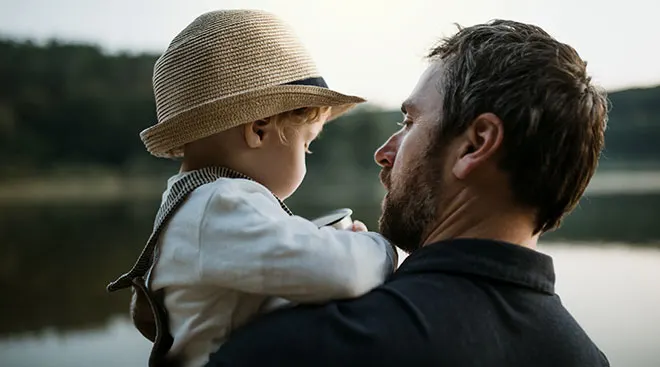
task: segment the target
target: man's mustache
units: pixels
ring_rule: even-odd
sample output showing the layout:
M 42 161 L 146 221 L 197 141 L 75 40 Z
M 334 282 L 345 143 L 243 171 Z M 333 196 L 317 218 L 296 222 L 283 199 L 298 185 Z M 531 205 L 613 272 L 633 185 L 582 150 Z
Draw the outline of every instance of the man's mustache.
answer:
M 391 179 L 391 169 L 382 169 L 380 173 L 379 174 L 379 178 L 384 187 L 388 190 L 390 189 Z

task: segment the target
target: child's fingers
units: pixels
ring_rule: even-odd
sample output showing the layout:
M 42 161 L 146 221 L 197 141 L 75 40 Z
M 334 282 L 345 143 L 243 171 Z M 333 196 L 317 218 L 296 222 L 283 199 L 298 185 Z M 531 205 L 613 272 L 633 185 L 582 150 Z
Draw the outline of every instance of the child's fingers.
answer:
M 363 222 L 356 220 L 354 220 L 353 224 L 352 231 L 357 232 L 365 232 L 367 231 L 367 227 L 366 226 Z

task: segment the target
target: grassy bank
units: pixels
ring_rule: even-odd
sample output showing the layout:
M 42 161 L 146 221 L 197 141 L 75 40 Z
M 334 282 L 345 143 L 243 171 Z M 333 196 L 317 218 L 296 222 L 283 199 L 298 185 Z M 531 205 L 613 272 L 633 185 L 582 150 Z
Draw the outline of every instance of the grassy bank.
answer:
M 56 201 L 74 201 L 83 202 L 90 200 L 98 201 L 147 198 L 157 198 L 165 187 L 165 179 L 161 177 L 125 177 L 118 175 L 105 174 L 101 175 L 79 176 L 57 176 L 24 178 L 0 182 L 0 202 L 33 202 Z

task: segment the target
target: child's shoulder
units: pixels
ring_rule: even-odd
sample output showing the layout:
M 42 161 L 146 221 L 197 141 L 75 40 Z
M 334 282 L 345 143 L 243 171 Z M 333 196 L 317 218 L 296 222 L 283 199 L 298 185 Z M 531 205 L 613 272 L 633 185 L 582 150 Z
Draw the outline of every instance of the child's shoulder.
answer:
M 211 194 L 216 193 L 255 193 L 270 194 L 270 192 L 267 188 L 255 181 L 247 179 L 221 177 L 211 182 L 204 184 L 196 188 L 193 192 L 197 194 L 204 193 Z M 175 183 L 183 179 L 187 175 L 191 173 L 179 173 L 170 177 L 167 181 L 167 187 L 165 194 L 169 192 Z
M 267 188 L 257 182 L 246 179 L 232 178 L 221 178 L 213 182 L 200 187 L 192 194 L 197 196 L 204 203 L 203 217 L 226 218 L 222 220 L 228 223 L 232 221 L 227 221 L 226 216 L 234 217 L 242 223 L 252 221 L 259 222 L 264 220 L 264 218 L 275 218 L 287 215 L 281 208 L 277 200 Z
M 196 190 L 207 195 L 209 200 L 214 202 L 231 203 L 238 206 L 244 206 L 255 207 L 261 209 L 264 207 L 270 207 L 279 208 L 279 203 L 273 194 L 264 186 L 254 181 L 248 179 L 234 178 L 219 178 L 213 182 L 202 186 Z
M 253 180 L 237 178 L 220 178 L 199 188 L 206 188 L 212 194 L 223 197 L 228 197 L 237 196 L 243 198 L 247 195 L 254 194 L 263 195 L 267 197 L 272 196 L 269 190 L 264 186 Z
M 281 210 L 279 203 L 273 194 L 264 186 L 254 181 L 247 179 L 223 177 L 197 187 L 189 196 L 185 203 L 179 211 L 191 213 L 196 219 L 211 212 L 215 215 L 224 214 L 235 214 L 242 213 L 242 215 L 271 216 L 278 214 Z M 163 195 L 163 201 L 165 201 L 170 189 L 179 180 L 186 174 L 180 174 L 168 179 L 168 188 Z

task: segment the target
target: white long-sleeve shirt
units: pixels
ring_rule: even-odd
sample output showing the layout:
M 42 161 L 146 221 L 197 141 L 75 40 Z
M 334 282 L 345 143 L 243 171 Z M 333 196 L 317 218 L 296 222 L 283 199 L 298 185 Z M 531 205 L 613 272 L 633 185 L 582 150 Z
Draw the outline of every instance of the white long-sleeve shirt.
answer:
M 174 339 L 170 354 L 182 358 L 186 366 L 201 366 L 207 361 L 209 354 L 218 349 L 234 329 L 244 324 L 262 311 L 267 302 L 279 297 L 295 302 L 314 302 L 357 297 L 380 285 L 397 265 L 396 250 L 378 233 L 343 231 L 329 227 L 319 228 L 304 218 L 288 215 L 268 189 L 252 180 L 223 178 L 212 183 L 201 186 L 192 192 L 163 229 L 159 244 L 159 259 L 150 274 L 152 290 L 165 289 L 164 303 L 168 312 L 170 332 Z M 178 175 L 169 179 L 165 199 L 173 183 L 182 176 Z

